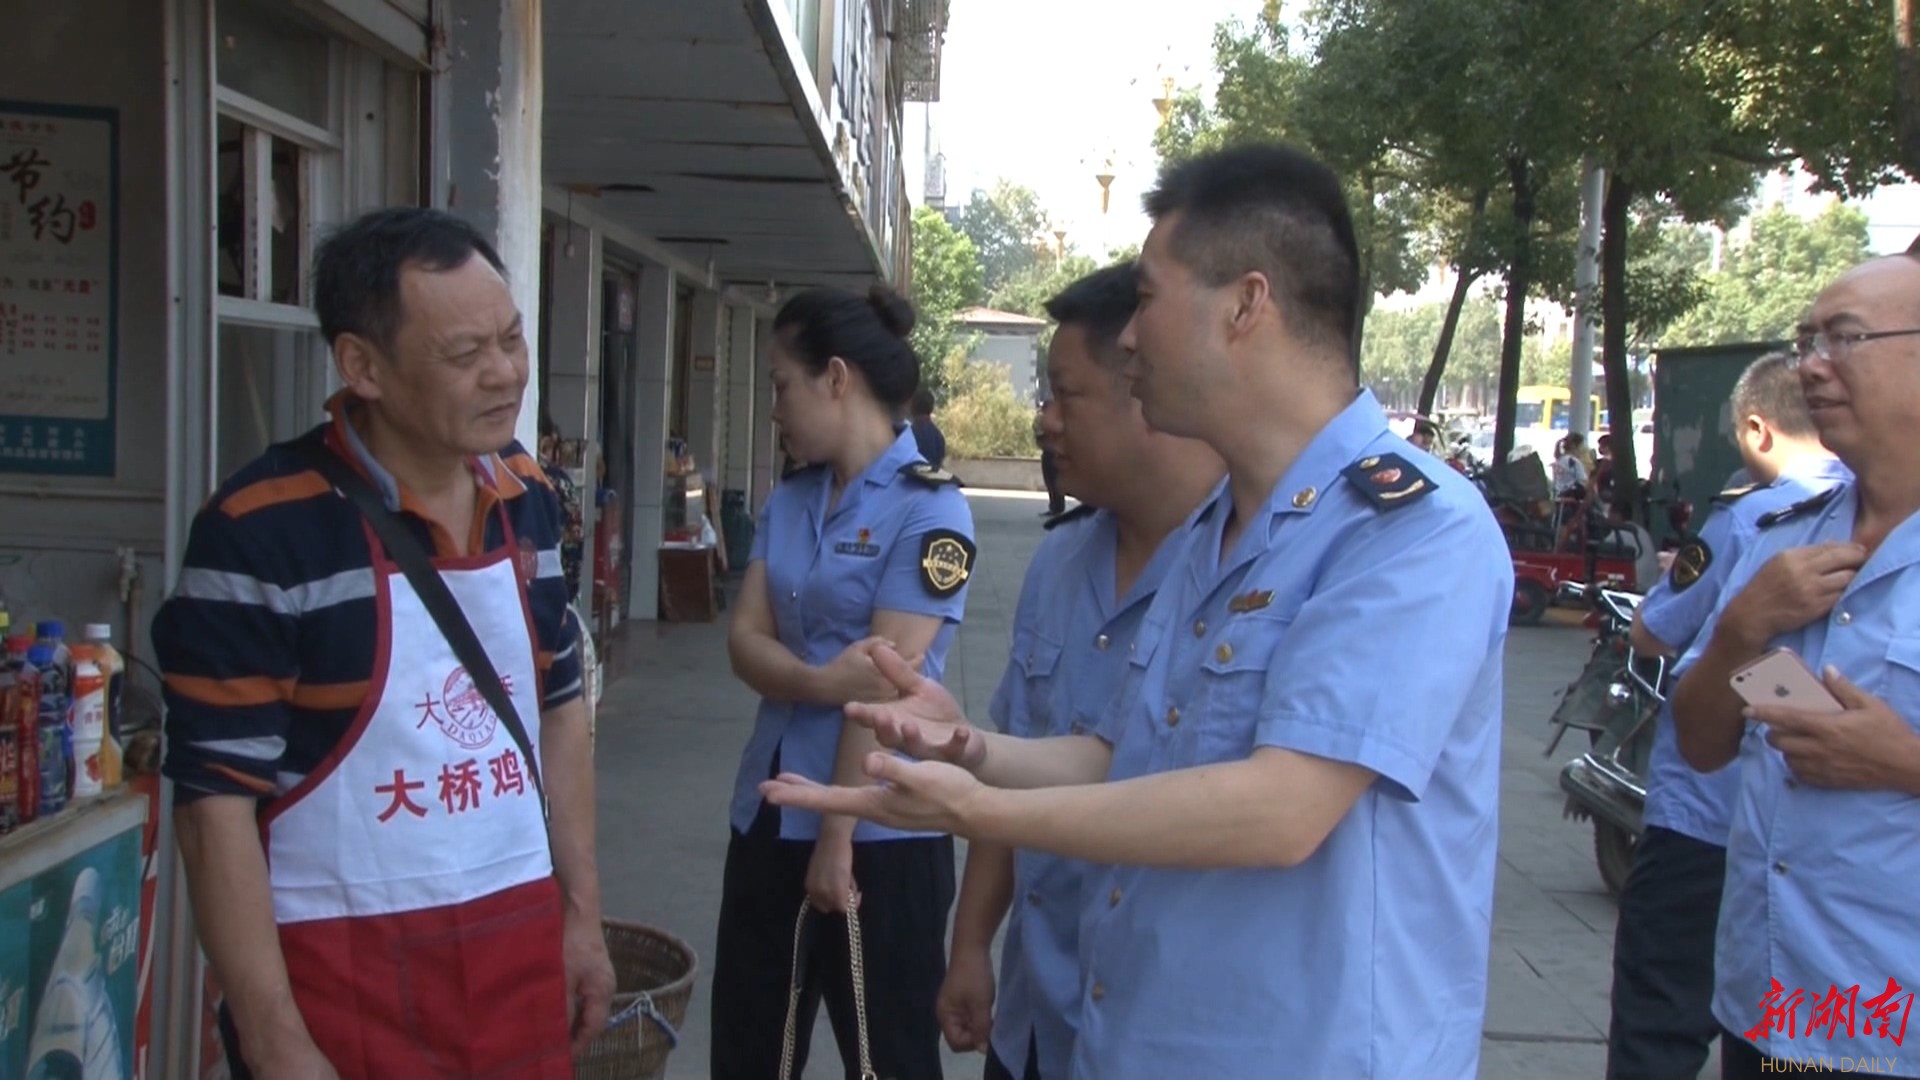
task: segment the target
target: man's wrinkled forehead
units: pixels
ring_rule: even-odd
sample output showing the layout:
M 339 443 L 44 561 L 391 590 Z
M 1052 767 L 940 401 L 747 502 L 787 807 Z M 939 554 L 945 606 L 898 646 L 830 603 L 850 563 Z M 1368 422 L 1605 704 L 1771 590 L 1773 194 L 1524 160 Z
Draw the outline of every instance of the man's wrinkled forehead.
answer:
M 1908 254 L 1900 254 L 1870 260 L 1845 273 L 1820 293 L 1799 328 L 1804 332 L 1869 327 L 1890 318 L 1905 319 L 1920 318 L 1920 259 Z

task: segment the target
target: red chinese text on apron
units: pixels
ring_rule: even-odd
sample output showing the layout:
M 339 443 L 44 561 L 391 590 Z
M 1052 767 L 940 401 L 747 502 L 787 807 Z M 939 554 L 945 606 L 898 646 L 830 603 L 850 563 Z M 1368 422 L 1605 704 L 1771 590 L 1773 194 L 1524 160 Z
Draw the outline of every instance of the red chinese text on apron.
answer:
M 298 1006 L 316 1043 L 345 1080 L 352 1078 L 571 1078 L 560 903 L 539 798 L 516 742 L 474 686 L 402 572 L 376 558 L 377 654 L 367 702 L 332 756 L 272 805 L 262 822 L 280 938 Z M 496 668 L 536 749 L 539 744 L 539 701 L 532 626 L 511 530 L 502 548 L 483 557 L 434 561 Z

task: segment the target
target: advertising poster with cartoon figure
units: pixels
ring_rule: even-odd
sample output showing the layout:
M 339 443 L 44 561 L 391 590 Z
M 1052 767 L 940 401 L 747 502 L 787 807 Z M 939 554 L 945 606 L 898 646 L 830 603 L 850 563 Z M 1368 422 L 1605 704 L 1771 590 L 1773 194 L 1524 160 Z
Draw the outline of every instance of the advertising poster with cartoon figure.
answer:
M 132 1080 L 137 986 L 141 876 L 140 830 L 122 833 L 0 894 L 0 923 L 28 928 L 0 949 L 0 1078 L 32 1080 Z

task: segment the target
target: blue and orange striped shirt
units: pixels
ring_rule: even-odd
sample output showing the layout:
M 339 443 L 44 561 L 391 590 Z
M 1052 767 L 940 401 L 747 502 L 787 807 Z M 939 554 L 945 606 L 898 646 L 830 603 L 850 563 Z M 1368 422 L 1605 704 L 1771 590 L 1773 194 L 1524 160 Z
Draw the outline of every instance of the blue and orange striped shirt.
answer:
M 537 569 L 528 587 L 543 710 L 563 705 L 582 695 L 579 626 L 570 611 L 558 550 L 563 525 L 558 500 L 539 465 L 518 443 L 472 463 L 479 493 L 470 543 L 458 546 L 371 457 L 344 416 L 344 394 L 329 404 L 333 419 L 291 443 L 273 447 L 229 479 L 194 519 L 176 589 L 155 617 L 151 633 L 165 685 L 167 751 L 162 773 L 174 782 L 177 805 L 214 793 L 270 798 L 291 789 L 338 744 L 364 701 L 374 674 L 377 612 L 373 553 L 359 511 L 298 457 L 298 443 L 320 440 L 367 475 L 426 547 L 438 556 L 498 551 L 511 535 L 535 548 Z

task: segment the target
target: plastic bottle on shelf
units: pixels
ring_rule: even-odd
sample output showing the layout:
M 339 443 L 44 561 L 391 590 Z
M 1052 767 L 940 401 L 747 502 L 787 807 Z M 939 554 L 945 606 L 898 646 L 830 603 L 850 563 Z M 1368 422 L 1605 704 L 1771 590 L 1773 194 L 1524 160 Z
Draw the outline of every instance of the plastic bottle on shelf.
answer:
M 38 811 L 40 816 L 49 816 L 64 808 L 69 798 L 72 746 L 72 730 L 69 724 L 69 703 L 65 673 L 59 665 L 59 657 L 53 645 L 45 641 L 37 641 L 28 653 L 29 662 L 39 674 L 41 687 L 38 704 L 36 728 L 39 742 L 39 774 Z
M 127 665 L 125 659 L 112 644 L 113 630 L 111 624 L 95 623 L 85 627 L 87 657 L 99 665 L 106 685 L 104 733 L 100 759 L 102 783 L 110 789 L 123 781 L 123 762 L 119 739 L 126 722 L 123 710 Z
M 0 722 L 15 732 L 18 750 L 16 782 L 16 820 L 21 826 L 38 818 L 40 782 L 38 712 L 40 689 L 39 671 L 29 663 L 30 639 L 24 635 L 12 635 L 5 640 L 6 652 L 4 668 L 11 680 L 11 690 L 4 702 L 5 712 L 0 714 Z
M 20 825 L 20 799 L 22 734 L 14 720 L 16 713 L 16 696 L 20 690 L 19 674 L 0 655 L 0 835 L 11 831 Z
M 72 652 L 64 637 L 64 623 L 59 620 L 43 620 L 36 625 L 35 645 L 45 644 L 52 648 L 55 662 L 59 670 L 57 692 L 65 696 L 70 688 L 73 672 L 73 659 Z
M 76 799 L 98 796 L 103 790 L 102 746 L 106 738 L 107 684 L 100 666 L 93 659 L 83 659 L 76 662 L 72 687 L 71 726 L 72 763 L 71 768 L 72 783 L 71 796 Z

